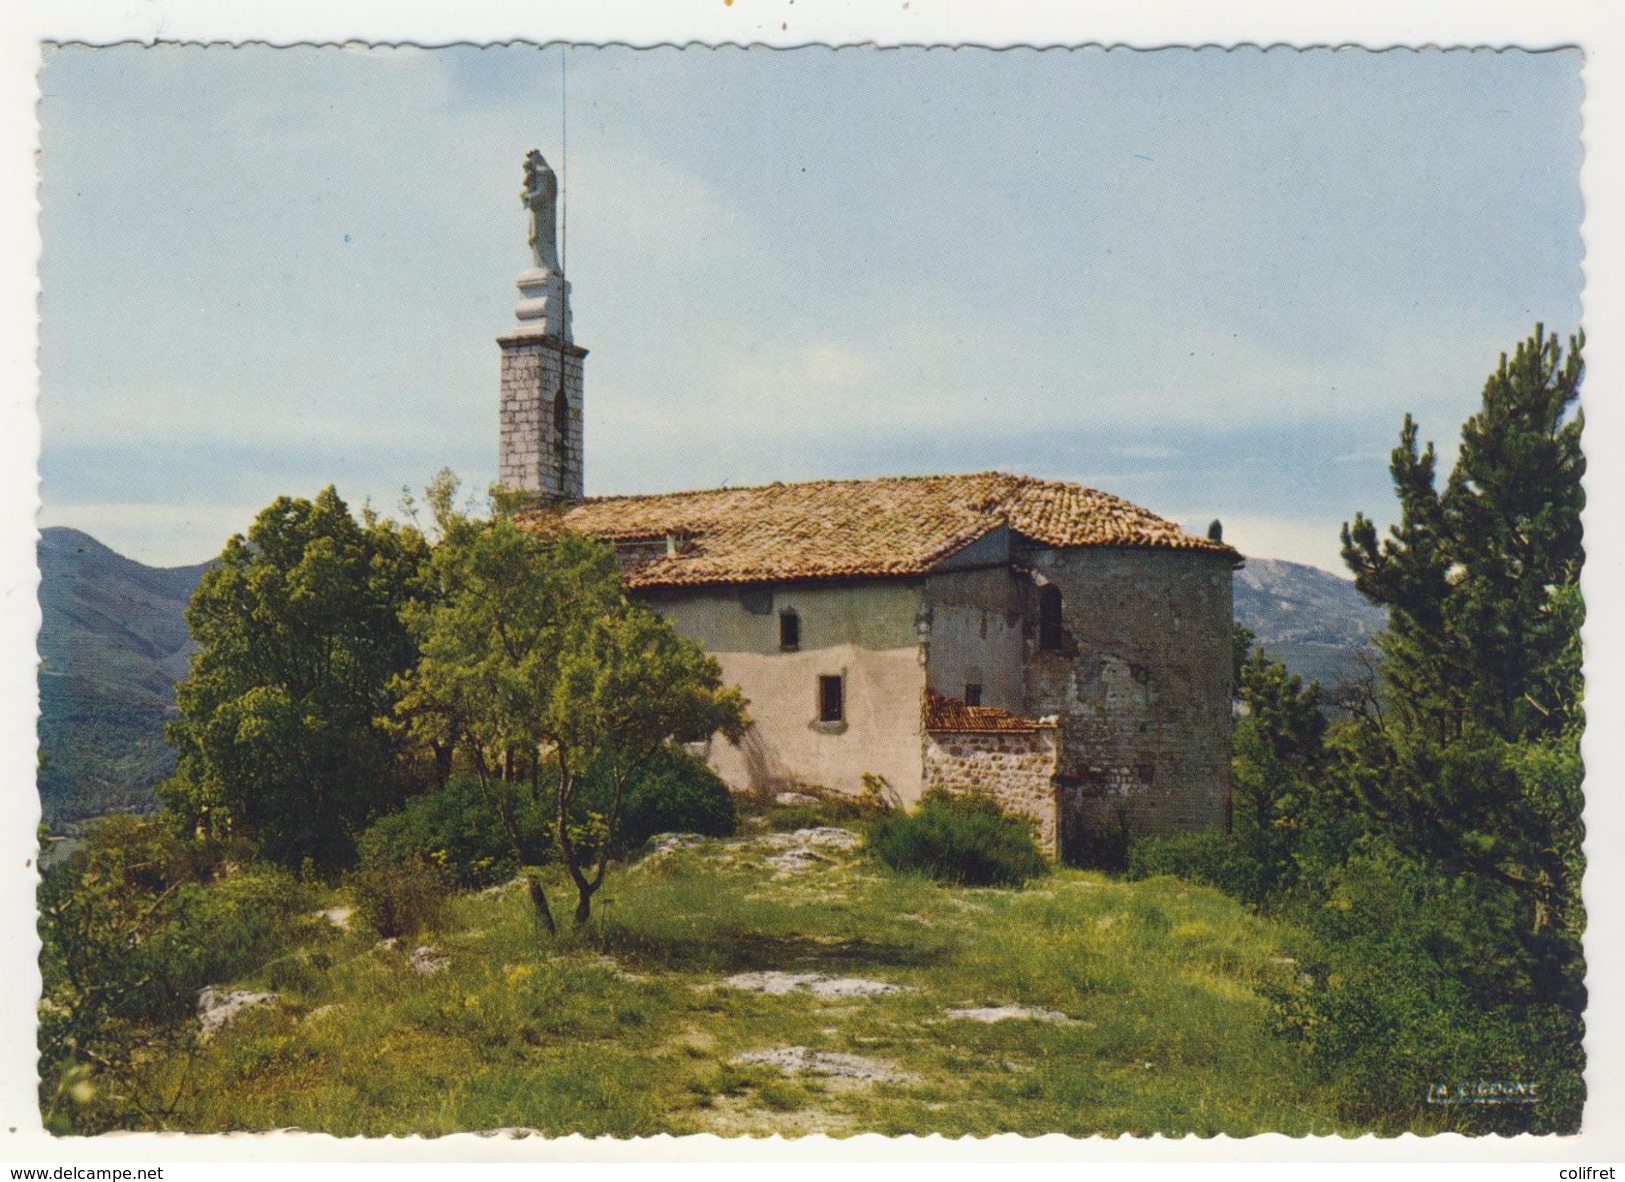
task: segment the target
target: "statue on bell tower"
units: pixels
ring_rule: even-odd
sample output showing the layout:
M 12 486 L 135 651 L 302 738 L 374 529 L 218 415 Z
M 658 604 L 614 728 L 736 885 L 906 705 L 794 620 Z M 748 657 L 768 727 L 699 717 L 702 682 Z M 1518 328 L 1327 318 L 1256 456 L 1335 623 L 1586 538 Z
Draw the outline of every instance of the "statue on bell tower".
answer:
M 517 282 L 520 298 L 514 311 L 518 330 L 569 341 L 571 337 L 569 287 L 561 266 L 558 219 L 560 200 L 559 180 L 539 150 L 532 149 L 524 159 L 524 184 L 520 195 L 522 204 L 529 213 L 527 239 L 533 264 L 519 274 Z
M 558 188 L 557 178 L 540 151 L 533 149 L 527 154 L 524 164 L 524 187 L 521 193 L 522 204 L 530 211 L 528 240 L 536 269 L 557 272 L 561 270 L 558 256 L 556 231 Z
M 512 330 L 497 339 L 501 349 L 499 485 L 543 499 L 570 500 L 583 496 L 583 362 L 587 351 L 572 343 L 570 289 L 561 265 L 559 228 L 561 185 L 540 151 L 532 150 L 525 157 L 521 203 L 528 212 L 529 266 L 516 277 L 519 294 Z

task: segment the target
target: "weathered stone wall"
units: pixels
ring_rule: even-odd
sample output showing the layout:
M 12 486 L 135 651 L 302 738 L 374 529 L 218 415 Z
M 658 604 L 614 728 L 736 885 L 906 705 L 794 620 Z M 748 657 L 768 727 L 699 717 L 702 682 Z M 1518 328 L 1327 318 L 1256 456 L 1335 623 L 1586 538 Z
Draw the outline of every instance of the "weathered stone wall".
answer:
M 858 792 L 864 772 L 883 775 L 909 805 L 931 785 L 991 787 L 1010 808 L 1038 820 L 1048 844 L 1064 857 L 1083 828 L 1172 833 L 1225 823 L 1229 796 L 1231 570 L 1226 556 L 1166 549 L 1092 547 L 1061 550 L 1036 548 L 1014 555 L 1015 566 L 968 569 L 917 580 L 839 581 L 644 593 L 641 597 L 719 660 L 725 680 L 743 688 L 755 722 L 742 745 L 713 740 L 707 758 L 736 790 L 773 791 L 807 785 Z M 1049 762 L 1029 733 L 922 736 L 921 696 L 926 687 L 954 698 L 979 676 L 986 704 L 1032 719 L 1056 717 L 1059 729 L 1041 731 L 1054 753 Z M 1038 599 L 1046 583 L 1062 590 L 1063 645 L 1058 652 L 1039 648 Z M 818 722 L 817 678 L 833 673 L 845 678 L 846 717 L 839 726 Z M 799 614 L 800 643 L 793 652 L 779 649 L 779 614 L 789 607 Z
M 1227 557 L 1204 552 L 1145 548 L 1080 547 L 1060 550 L 1034 549 L 1021 557 L 1034 574 L 1028 587 L 1024 714 L 1030 717 L 1058 716 L 1061 727 L 1060 773 L 1077 796 L 1075 819 L 1092 828 L 1126 826 L 1130 832 L 1178 832 L 1226 823 L 1229 798 L 1230 680 L 1231 569 Z M 1063 645 L 1059 652 L 1040 649 L 1037 625 L 1039 589 L 1048 582 L 1062 590 Z
M 718 737 L 709 742 L 706 759 L 734 790 L 764 792 L 812 786 L 856 794 L 866 772 L 883 776 L 906 804 L 915 802 L 921 793 L 920 732 L 925 673 L 918 635 L 920 584 L 911 580 L 875 580 L 711 588 L 641 594 L 640 599 L 669 619 L 678 632 L 700 644 L 719 661 L 724 682 L 740 686 L 754 722 L 738 746 Z M 818 678 L 838 674 L 844 681 L 845 717 L 839 724 L 818 721 Z M 793 651 L 780 649 L 780 612 L 794 609 L 800 622 L 800 642 Z
M 501 349 L 499 483 L 510 488 L 578 499 L 583 493 L 583 361 L 586 351 L 572 344 L 561 345 L 557 338 L 532 335 L 518 335 L 499 338 Z M 564 382 L 568 414 L 562 432 L 564 460 L 562 471 L 559 463 L 560 425 L 553 421 L 561 358 L 564 364 Z
M 1040 848 L 1051 858 L 1059 857 L 1060 822 L 1055 781 L 1060 747 L 1055 725 L 1039 725 L 1027 731 L 972 732 L 927 731 L 923 745 L 923 788 L 961 792 L 977 790 L 990 791 L 1008 812 L 1035 820 Z
M 922 639 L 926 649 L 928 688 L 944 696 L 963 700 L 967 684 L 982 686 L 982 704 L 1021 713 L 1024 705 L 1023 650 L 1023 581 L 1005 565 L 995 568 L 930 575 L 925 584 Z

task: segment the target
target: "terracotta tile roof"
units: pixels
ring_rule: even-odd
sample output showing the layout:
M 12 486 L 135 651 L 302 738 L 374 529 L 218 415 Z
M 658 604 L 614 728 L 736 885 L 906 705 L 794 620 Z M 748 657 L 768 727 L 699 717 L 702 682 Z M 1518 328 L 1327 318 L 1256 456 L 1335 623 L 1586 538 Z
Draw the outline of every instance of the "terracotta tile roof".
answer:
M 622 573 L 627 587 L 735 584 L 796 579 L 919 575 L 1002 524 L 1043 545 L 1155 547 L 1210 551 L 1237 558 L 1230 547 L 1188 534 L 1177 526 L 1116 497 L 1077 485 L 992 472 L 969 475 L 812 482 L 638 496 L 594 498 L 530 512 L 526 524 L 539 530 L 568 529 L 622 543 L 661 541 Z M 663 542 L 673 537 L 678 552 L 668 556 Z
M 1036 720 L 1023 717 L 1001 708 L 982 706 L 968 706 L 960 700 L 926 691 L 924 728 L 928 731 L 964 733 L 973 732 L 1031 732 L 1058 725 L 1054 720 Z

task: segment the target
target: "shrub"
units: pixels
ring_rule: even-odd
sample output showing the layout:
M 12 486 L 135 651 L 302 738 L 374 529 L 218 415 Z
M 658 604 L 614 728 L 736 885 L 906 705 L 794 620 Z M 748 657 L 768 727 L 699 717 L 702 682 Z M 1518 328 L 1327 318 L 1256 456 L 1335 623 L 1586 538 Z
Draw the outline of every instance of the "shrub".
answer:
M 443 866 L 456 886 L 475 889 L 511 879 L 519 870 L 496 811 L 473 777 L 454 776 L 443 788 L 414 797 L 399 811 L 379 819 L 364 833 L 358 844 L 363 868 L 406 864 L 415 860 Z M 536 865 L 546 860 L 551 850 L 551 838 L 544 813 L 522 794 L 516 818 L 526 862 Z
M 165 820 L 120 816 L 92 822 L 79 849 L 47 870 L 39 890 L 42 996 L 39 1027 L 42 1117 L 54 1132 L 98 1132 L 150 1119 L 150 1113 L 181 1095 L 153 1075 L 154 1048 L 189 1041 L 198 988 L 244 976 L 293 944 L 314 903 L 305 887 L 287 873 L 261 864 L 227 862 L 217 848 L 177 835 Z
M 1300 1041 L 1346 1121 L 1385 1135 L 1415 1128 L 1418 1111 L 1426 1111 L 1441 1127 L 1465 1133 L 1572 1133 L 1578 1130 L 1585 1091 L 1581 1020 L 1557 1006 L 1482 1006 L 1435 963 L 1425 946 L 1402 931 L 1391 938 L 1344 945 L 1324 944 L 1304 961 L 1294 984 L 1266 983 L 1262 992 L 1272 1001 L 1279 1031 Z M 1532 1083 L 1539 1087 L 1539 1103 L 1428 1105 L 1430 1086 L 1476 1085 L 1482 1081 Z
M 190 1013 L 195 1005 L 195 992 L 205 984 L 227 982 L 255 970 L 293 945 L 309 922 L 316 902 L 310 888 L 282 869 L 262 862 L 238 868 L 210 884 L 187 884 L 178 894 L 175 918 L 152 944 L 155 984 L 164 989 L 178 1013 Z
M 915 813 L 890 812 L 877 817 L 869 826 L 866 846 L 893 869 L 921 872 L 940 880 L 968 886 L 1018 886 L 1048 870 L 1048 864 L 1036 845 L 1032 821 L 1007 814 L 990 794 L 978 792 L 959 794 L 935 790 L 926 794 Z
M 1260 884 L 1257 866 L 1243 855 L 1233 837 L 1216 828 L 1179 834 L 1145 836 L 1133 841 L 1128 850 L 1128 877 L 1138 880 L 1163 875 L 1176 877 L 1211 886 L 1241 900 L 1257 903 Z
M 408 876 L 398 869 L 417 863 L 443 870 L 443 887 L 477 888 L 509 880 L 520 870 L 495 809 L 473 777 L 453 777 L 444 788 L 412 798 L 404 808 L 373 823 L 358 843 L 364 875 L 355 881 L 376 883 L 381 891 L 404 890 Z M 728 787 L 702 761 L 682 750 L 668 749 L 656 755 L 629 784 L 614 851 L 623 854 L 660 832 L 681 831 L 710 836 L 731 836 L 736 830 L 736 813 Z M 549 802 L 532 800 L 528 791 L 517 792 L 516 820 L 525 864 L 538 865 L 554 856 Z M 578 787 L 573 828 L 578 845 L 590 847 L 601 838 L 603 819 L 609 808 L 611 787 L 608 777 L 594 772 Z M 545 789 L 554 770 L 544 764 L 539 777 Z
M 816 803 L 801 803 L 772 807 L 765 812 L 764 816 L 769 828 L 776 832 L 792 832 L 802 829 L 830 825 L 844 825 L 860 819 L 860 814 L 855 806 L 841 801 L 820 801 Z
M 817 801 L 773 806 L 765 814 L 769 828 L 777 832 L 791 832 L 802 829 L 823 826 L 848 826 L 864 821 L 867 816 L 856 798 L 841 795 L 821 796 Z
M 265 966 L 265 980 L 269 988 L 280 993 L 313 994 L 323 987 L 326 971 L 331 968 L 332 960 L 323 952 L 307 950 L 299 950 L 272 961 Z
M 165 1023 L 191 1014 L 199 987 L 246 974 L 293 942 L 299 919 L 315 905 L 308 889 L 284 870 L 261 863 L 217 863 L 200 843 L 175 836 L 161 821 L 121 817 L 98 822 L 89 830 L 83 847 L 48 873 L 39 894 L 48 995 L 59 984 L 76 999 L 105 1007 L 105 1017 L 139 1023 Z
M 845 826 L 870 822 L 885 814 L 902 808 L 894 790 L 884 777 L 866 772 L 862 777 L 862 790 L 858 795 L 805 786 L 798 789 L 799 794 L 816 798 L 809 801 L 787 805 L 773 805 L 766 811 L 765 818 L 772 831 L 787 832 L 819 826 Z
M 719 837 L 734 835 L 738 821 L 733 798 L 725 783 L 700 759 L 680 749 L 666 748 L 641 769 L 628 787 L 614 849 L 619 855 L 635 849 L 657 833 L 680 832 Z M 607 777 L 594 774 L 581 789 L 576 802 L 584 820 L 588 813 L 607 814 L 612 790 Z
M 1123 873 L 1129 869 L 1131 834 L 1126 815 L 1120 813 L 1105 823 L 1085 823 L 1070 813 L 1062 817 L 1062 850 L 1064 859 L 1070 864 L 1115 874 Z
M 448 875 L 442 868 L 424 859 L 415 857 L 403 861 L 366 863 L 351 875 L 350 884 L 359 911 L 364 920 L 383 937 L 405 937 L 438 925 L 449 888 Z
M 1308 932 L 1292 979 L 1264 983 L 1281 1030 L 1301 1042 L 1348 1122 L 1386 1133 L 1412 1127 L 1420 1110 L 1438 1126 L 1468 1133 L 1569 1132 L 1576 1129 L 1585 1092 L 1583 1026 L 1578 1010 L 1533 1000 L 1524 960 L 1502 935 L 1517 925 L 1516 903 L 1507 891 L 1467 875 L 1449 876 L 1378 839 L 1357 844 L 1318 895 L 1298 900 L 1298 914 Z M 1428 1085 L 1520 1080 L 1540 1085 L 1540 1103 L 1426 1105 Z

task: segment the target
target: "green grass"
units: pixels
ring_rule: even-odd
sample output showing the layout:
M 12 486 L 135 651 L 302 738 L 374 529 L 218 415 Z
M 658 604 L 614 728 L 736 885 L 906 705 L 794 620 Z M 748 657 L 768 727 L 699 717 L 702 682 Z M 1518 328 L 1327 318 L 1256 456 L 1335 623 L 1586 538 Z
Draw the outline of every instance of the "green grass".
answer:
M 522 891 L 455 899 L 440 931 L 382 950 L 368 932 L 330 933 L 237 985 L 281 990 L 284 1004 L 247 1013 L 172 1073 L 188 1072 L 177 1126 L 197 1131 L 295 1126 L 342 1135 L 430 1134 L 516 1126 L 587 1135 L 832 1133 L 1305 1134 L 1338 1131 L 1291 1045 L 1272 1036 L 1258 984 L 1287 971 L 1289 931 L 1252 916 L 1218 893 L 1167 878 L 1129 884 L 1065 869 L 1022 891 L 953 889 L 889 871 L 853 852 L 809 872 L 777 879 L 747 843 L 717 841 L 612 873 L 590 930 L 552 943 L 538 933 Z M 723 987 L 728 974 L 770 968 L 892 981 L 910 990 L 863 1000 L 761 995 Z M 797 1046 L 882 1060 L 907 1081 L 864 1084 L 731 1063 L 741 1053 Z M 1008 1004 L 1062 1011 L 1077 1023 L 948 1021 L 948 1008 Z M 432 943 L 451 959 L 448 971 L 428 978 L 412 972 L 406 955 L 417 942 Z M 552 883 L 556 911 L 567 896 Z

